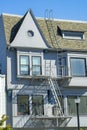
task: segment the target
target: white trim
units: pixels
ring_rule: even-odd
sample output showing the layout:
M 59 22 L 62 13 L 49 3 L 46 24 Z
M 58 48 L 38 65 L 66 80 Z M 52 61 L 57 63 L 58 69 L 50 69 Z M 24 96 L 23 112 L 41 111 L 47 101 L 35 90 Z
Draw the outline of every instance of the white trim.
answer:
M 53 18 L 54 21 L 67 22 L 80 23 L 86 23 L 87 25 L 87 21 L 74 20 L 61 19 Z M 41 19 L 39 20 L 44 20 L 44 18 L 42 17 L 36 17 L 37 20 Z M 49 18 L 45 18 L 48 19 L 49 21 Z

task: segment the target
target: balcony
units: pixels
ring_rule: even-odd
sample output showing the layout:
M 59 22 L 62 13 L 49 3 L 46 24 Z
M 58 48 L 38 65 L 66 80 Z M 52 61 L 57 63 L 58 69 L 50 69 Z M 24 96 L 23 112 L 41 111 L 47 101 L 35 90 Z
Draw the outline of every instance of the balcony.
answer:
M 32 74 L 33 72 L 32 71 L 32 67 L 30 70 L 30 75 L 17 75 L 18 78 L 31 78 L 29 79 L 34 78 L 46 78 L 50 77 L 55 78 L 59 78 L 68 77 L 68 71 L 66 66 L 62 66 L 56 67 L 57 66 L 53 67 L 55 66 L 48 67 L 50 66 L 45 67 L 47 66 L 42 66 L 41 70 L 39 71 L 42 71 L 37 74 L 36 72 L 36 74 Z M 37 71 L 37 70 L 36 69 L 36 71 Z

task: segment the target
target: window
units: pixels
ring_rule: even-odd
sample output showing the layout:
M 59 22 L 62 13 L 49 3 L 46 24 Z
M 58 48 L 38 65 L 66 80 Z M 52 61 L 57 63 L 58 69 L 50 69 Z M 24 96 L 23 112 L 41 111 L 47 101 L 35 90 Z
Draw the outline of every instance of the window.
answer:
M 67 74 L 66 62 L 66 58 L 64 57 L 61 58 L 60 56 L 58 59 L 58 75 L 61 76 L 66 76 Z
M 18 71 L 19 69 L 18 73 L 19 75 L 24 76 L 34 75 L 37 76 L 42 74 L 42 67 L 41 60 L 41 56 L 32 56 L 28 54 L 26 55 L 19 55 L 19 56 L 18 60 L 19 58 L 18 66 Z
M 20 55 L 20 74 L 23 75 L 28 75 L 29 73 L 29 56 L 24 55 Z
M 86 76 L 86 59 L 84 58 L 71 58 L 71 62 L 70 60 L 71 64 L 71 75 L 74 76 Z
M 62 32 L 63 38 L 70 39 L 74 39 L 83 40 L 84 38 L 84 32 L 80 32 L 68 31 L 64 31 Z
M 76 106 L 75 101 L 76 97 L 74 96 L 69 96 L 67 102 L 68 100 L 68 111 L 69 115 L 76 115 Z
M 33 37 L 34 36 L 34 32 L 32 30 L 28 30 L 27 33 L 29 37 Z
M 32 100 L 32 107 L 33 115 L 43 115 L 44 113 L 43 100 L 43 96 L 39 95 L 33 95 Z
M 18 111 L 18 115 L 28 115 L 29 113 L 29 96 L 19 95 L 17 97 L 17 105 Z
M 41 57 L 39 56 L 32 56 L 32 75 L 41 75 L 42 72 L 41 71 L 42 67 L 41 69 Z
M 76 115 L 76 106 L 75 102 L 76 96 L 69 96 L 68 99 L 68 113 L 71 115 Z M 83 115 L 87 114 L 87 97 L 85 96 L 81 97 L 80 98 L 79 111 L 80 114 Z

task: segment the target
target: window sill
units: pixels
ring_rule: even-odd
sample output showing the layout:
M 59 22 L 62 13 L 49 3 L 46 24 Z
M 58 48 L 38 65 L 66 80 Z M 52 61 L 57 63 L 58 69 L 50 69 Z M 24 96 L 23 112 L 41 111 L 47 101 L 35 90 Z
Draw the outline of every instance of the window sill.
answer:
M 17 75 L 17 78 L 27 79 L 36 78 L 36 79 L 39 78 L 45 78 L 50 76 L 40 75 Z

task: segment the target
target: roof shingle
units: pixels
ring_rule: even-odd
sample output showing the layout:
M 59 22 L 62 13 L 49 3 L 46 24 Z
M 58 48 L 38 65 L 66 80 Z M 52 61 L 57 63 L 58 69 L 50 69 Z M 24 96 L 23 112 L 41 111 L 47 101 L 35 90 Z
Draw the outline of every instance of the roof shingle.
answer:
M 71 49 L 83 50 L 87 50 L 87 23 L 85 22 L 78 22 L 58 20 L 51 20 L 53 21 L 42 19 L 36 18 L 38 24 L 46 40 L 51 47 L 54 48 Z M 7 44 L 10 44 L 14 38 L 17 32 L 20 27 L 24 17 L 20 17 L 8 15 L 2 15 L 3 19 L 4 27 L 6 38 Z M 73 40 L 61 38 L 63 37 L 60 35 L 58 35 L 58 27 L 61 30 L 75 31 L 84 32 L 85 38 L 84 40 Z

